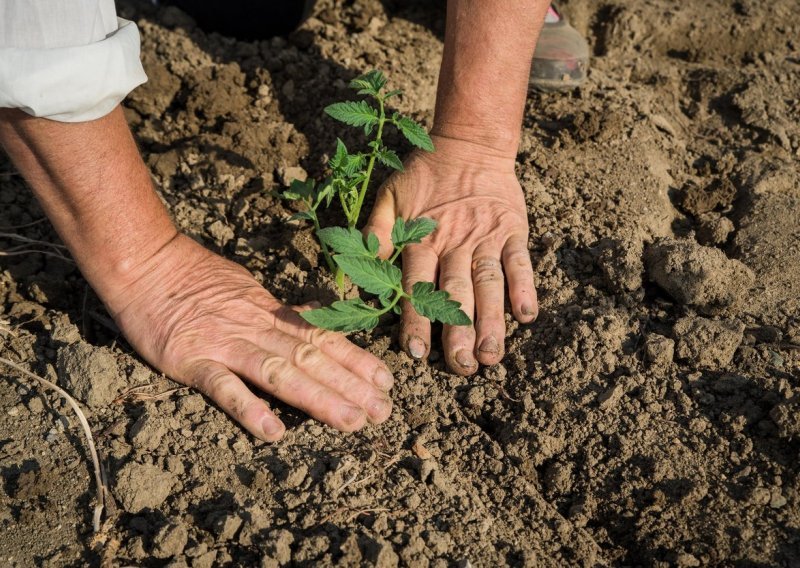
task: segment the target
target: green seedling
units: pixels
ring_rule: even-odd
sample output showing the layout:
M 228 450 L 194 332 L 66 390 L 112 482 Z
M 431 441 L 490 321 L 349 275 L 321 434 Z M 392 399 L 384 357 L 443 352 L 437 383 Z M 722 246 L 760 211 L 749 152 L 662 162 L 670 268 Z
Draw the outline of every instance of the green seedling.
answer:
M 351 81 L 350 87 L 371 100 L 346 101 L 330 105 L 324 109 L 330 117 L 353 127 L 363 128 L 366 137 L 374 134 L 367 143 L 368 152 L 350 153 L 342 140 L 338 139 L 335 153 L 328 163 L 331 174 L 320 183 L 312 179 L 304 181 L 294 180 L 288 189 L 281 194 L 283 198 L 301 201 L 306 208 L 291 217 L 312 221 L 323 255 L 340 288 L 344 289 L 344 274 L 363 291 L 376 296 L 380 307 L 367 303 L 360 298 L 336 301 L 331 306 L 305 311 L 300 314 L 307 321 L 322 328 L 338 331 L 351 331 L 371 329 L 377 325 L 380 316 L 389 312 L 400 313 L 399 302 L 406 298 L 418 313 L 433 321 L 454 325 L 471 325 L 471 320 L 446 291 L 437 291 L 432 282 L 416 282 L 409 293 L 403 290 L 401 269 L 394 264 L 405 247 L 420 242 L 436 229 L 436 221 L 426 218 L 396 219 L 391 236 L 394 252 L 389 260 L 378 258 L 379 242 L 377 236 L 371 233 L 366 237 L 356 228 L 376 163 L 401 172 L 404 167 L 396 152 L 386 147 L 382 139 L 387 124 L 393 126 L 414 146 L 426 151 L 434 151 L 433 142 L 423 127 L 408 117 L 395 112 L 390 115 L 386 113 L 386 101 L 402 93 L 398 90 L 385 91 L 386 77 L 379 71 L 371 71 Z M 319 206 L 328 207 L 337 198 L 347 219 L 347 227 L 321 227 L 318 215 Z

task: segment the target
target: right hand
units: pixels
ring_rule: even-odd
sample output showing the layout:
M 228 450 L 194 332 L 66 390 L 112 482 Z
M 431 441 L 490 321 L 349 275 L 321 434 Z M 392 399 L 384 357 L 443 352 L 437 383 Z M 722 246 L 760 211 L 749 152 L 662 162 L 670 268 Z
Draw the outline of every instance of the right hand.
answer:
M 178 235 L 150 259 L 140 277 L 113 296 L 108 303 L 116 321 L 132 346 L 153 365 L 177 381 L 199 389 L 256 437 L 268 441 L 279 440 L 285 431 L 285 426 L 262 399 L 252 392 L 246 383 L 306 412 L 311 416 L 341 431 L 356 431 L 368 423 L 384 422 L 391 413 L 392 405 L 387 393 L 394 381 L 387 367 L 376 357 L 357 347 L 339 334 L 315 328 L 298 316 L 299 309 L 284 305 L 271 295 L 242 267 L 208 251 L 188 237 Z

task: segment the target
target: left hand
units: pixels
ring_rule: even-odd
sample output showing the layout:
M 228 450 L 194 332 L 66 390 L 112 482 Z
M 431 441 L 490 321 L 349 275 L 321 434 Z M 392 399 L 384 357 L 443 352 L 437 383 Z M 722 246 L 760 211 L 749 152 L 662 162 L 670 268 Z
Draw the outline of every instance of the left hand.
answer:
M 450 369 L 461 375 L 470 375 L 478 369 L 478 362 L 488 365 L 499 363 L 504 354 L 505 325 L 504 316 L 504 296 L 506 279 L 512 311 L 519 323 L 531 323 L 539 312 L 528 246 L 528 220 L 523 192 L 514 172 L 514 158 L 500 155 L 481 145 L 433 135 L 436 153 L 414 152 L 405 165 L 405 170 L 394 174 L 380 189 L 364 233 L 375 232 L 381 243 L 381 257 L 391 254 L 391 229 L 396 218 L 411 219 L 424 216 L 439 221 L 434 234 L 420 244 L 408 246 L 402 253 L 404 286 L 408 292 L 417 281 L 438 281 L 439 287 L 449 292 L 474 322 L 473 326 L 444 326 L 443 339 L 445 358 Z M 430 352 L 431 328 L 429 320 L 417 314 L 409 303 L 405 301 L 402 318 L 401 347 L 415 359 L 426 358 Z

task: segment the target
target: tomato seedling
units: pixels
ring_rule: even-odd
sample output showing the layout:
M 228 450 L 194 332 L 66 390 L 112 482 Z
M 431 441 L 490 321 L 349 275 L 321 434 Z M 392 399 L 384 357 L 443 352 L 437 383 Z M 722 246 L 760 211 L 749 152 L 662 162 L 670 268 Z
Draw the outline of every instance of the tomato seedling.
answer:
M 385 91 L 386 77 L 379 71 L 371 71 L 351 81 L 350 87 L 373 101 L 377 106 L 366 100 L 339 102 L 324 108 L 327 115 L 345 124 L 363 129 L 366 136 L 375 135 L 367 142 L 368 152 L 351 153 L 338 137 L 336 151 L 328 163 L 331 174 L 320 183 L 312 179 L 304 181 L 294 180 L 281 197 L 304 202 L 306 209 L 293 215 L 292 219 L 304 219 L 312 222 L 327 264 L 341 289 L 344 274 L 363 291 L 377 296 L 379 306 L 372 305 L 359 298 L 337 301 L 327 307 L 305 311 L 300 314 L 307 321 L 322 328 L 338 331 L 368 330 L 376 326 L 381 315 L 389 312 L 400 313 L 399 301 L 406 299 L 417 312 L 430 320 L 452 325 L 471 325 L 471 320 L 460 308 L 461 304 L 451 299 L 447 292 L 438 290 L 432 282 L 416 282 L 408 292 L 402 288 L 402 271 L 395 263 L 405 246 L 419 243 L 436 229 L 436 221 L 424 217 L 408 220 L 397 218 L 391 234 L 394 253 L 390 259 L 378 258 L 379 240 L 372 232 L 365 237 L 356 227 L 376 163 L 398 171 L 403 171 L 402 162 L 396 152 L 386 147 L 382 139 L 386 125 L 394 126 L 414 147 L 433 152 L 434 146 L 426 130 L 412 119 L 395 112 L 388 116 L 385 103 L 402 92 L 398 90 Z M 321 205 L 328 207 L 337 197 L 347 220 L 347 227 L 321 228 L 317 211 Z

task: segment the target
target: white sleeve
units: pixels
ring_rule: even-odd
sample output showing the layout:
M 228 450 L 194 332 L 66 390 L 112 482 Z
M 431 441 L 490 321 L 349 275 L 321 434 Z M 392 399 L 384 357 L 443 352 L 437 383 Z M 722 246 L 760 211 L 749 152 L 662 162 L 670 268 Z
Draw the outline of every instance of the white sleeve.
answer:
M 0 0 L 0 108 L 18 108 L 31 115 L 64 122 L 77 122 L 97 119 L 109 113 L 130 91 L 147 80 L 139 58 L 140 42 L 138 30 L 134 23 L 116 17 L 113 0 Z

